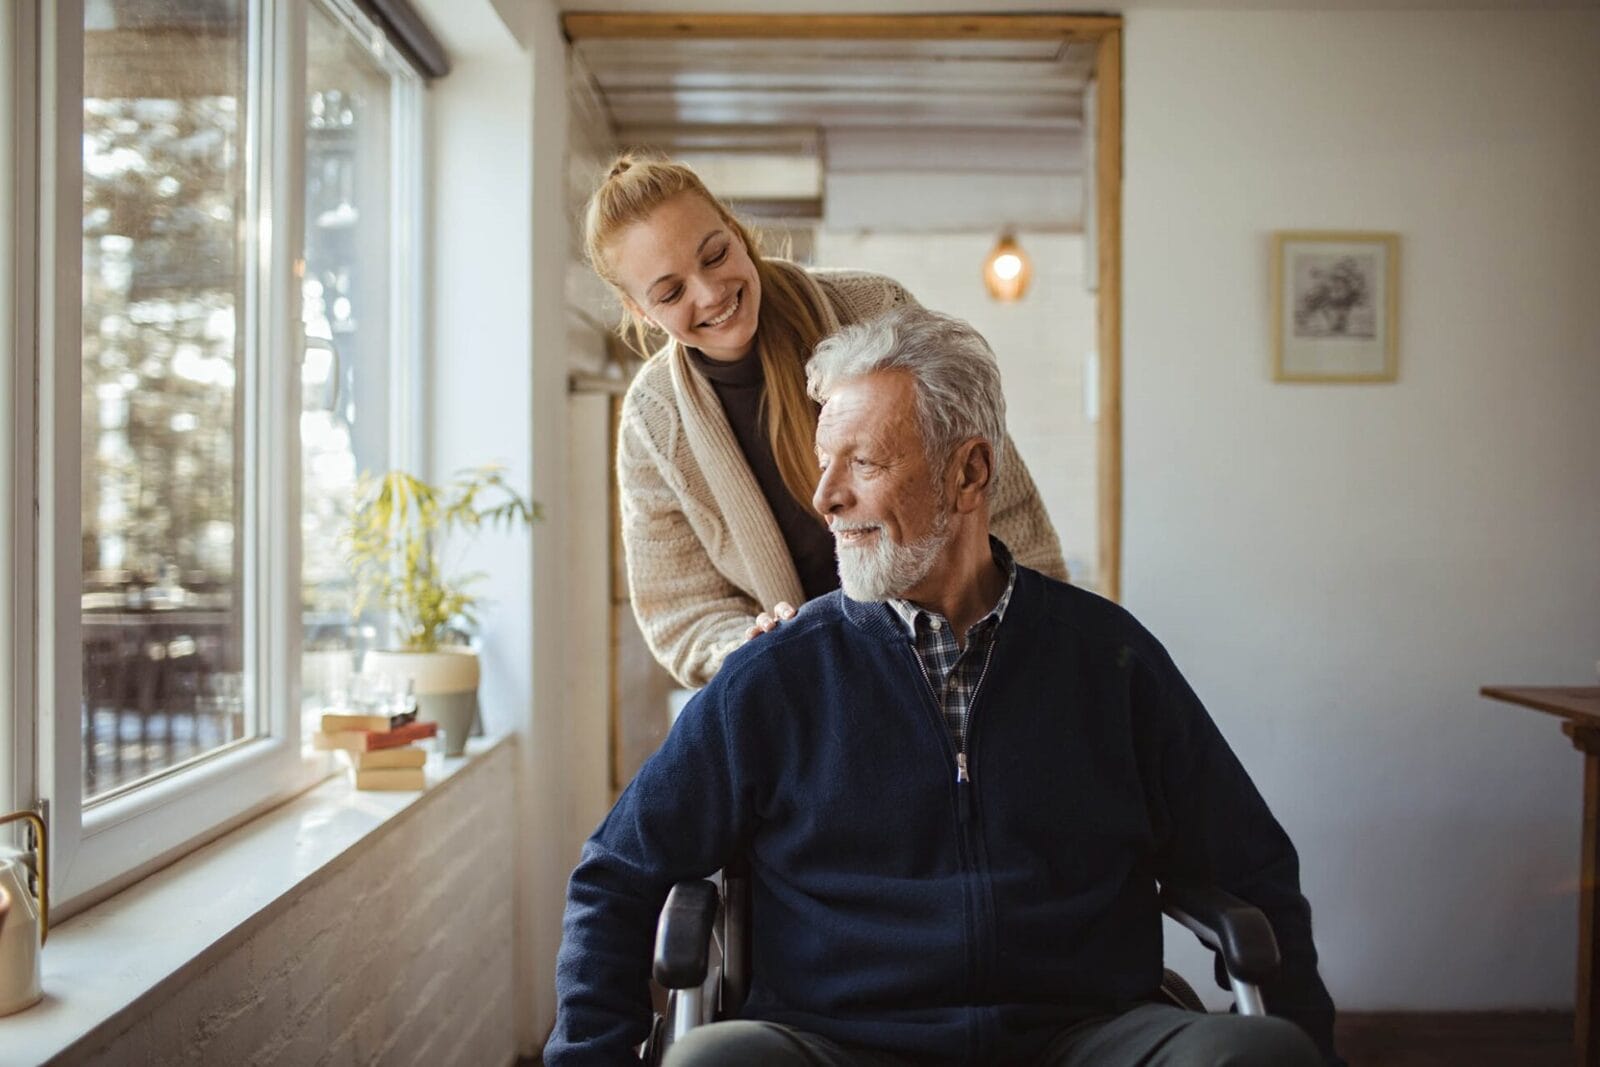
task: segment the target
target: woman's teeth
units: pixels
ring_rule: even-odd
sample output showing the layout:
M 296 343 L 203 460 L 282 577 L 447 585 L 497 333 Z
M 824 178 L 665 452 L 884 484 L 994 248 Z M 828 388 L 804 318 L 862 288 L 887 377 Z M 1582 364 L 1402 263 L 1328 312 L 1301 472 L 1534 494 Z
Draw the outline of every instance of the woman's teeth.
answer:
M 739 309 L 742 298 L 742 294 L 736 294 L 733 303 L 724 313 L 717 317 L 706 321 L 703 325 L 712 328 L 718 327 L 728 321 Z

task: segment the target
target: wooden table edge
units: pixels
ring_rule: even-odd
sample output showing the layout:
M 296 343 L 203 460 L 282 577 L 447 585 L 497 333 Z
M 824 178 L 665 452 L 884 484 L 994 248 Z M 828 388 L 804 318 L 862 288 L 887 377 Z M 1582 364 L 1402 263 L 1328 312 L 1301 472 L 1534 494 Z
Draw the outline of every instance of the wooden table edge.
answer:
M 1588 725 L 1600 726 L 1600 687 L 1576 686 L 1495 686 L 1482 686 L 1479 691 L 1482 696 L 1565 718 Z M 1572 694 L 1577 694 L 1577 699 L 1586 703 L 1574 704 Z M 1560 699 L 1556 694 L 1567 694 L 1567 700 Z

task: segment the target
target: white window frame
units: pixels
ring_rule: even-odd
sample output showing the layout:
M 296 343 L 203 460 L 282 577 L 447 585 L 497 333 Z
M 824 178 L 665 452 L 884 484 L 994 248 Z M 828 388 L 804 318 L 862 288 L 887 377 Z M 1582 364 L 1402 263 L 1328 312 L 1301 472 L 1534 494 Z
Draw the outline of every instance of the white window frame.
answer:
M 419 392 L 425 370 L 422 357 L 425 322 L 424 252 L 426 196 L 422 162 L 426 157 L 426 89 L 423 79 L 352 0 L 309 0 L 361 43 L 391 78 L 390 107 L 390 234 L 389 289 L 391 347 L 396 356 L 390 367 L 389 463 L 416 473 L 422 469 L 424 443 L 418 430 L 425 415 Z
M 8 4 L 0 9 L 0 435 L 7 457 L 19 455 L 32 433 L 31 349 L 33 341 L 34 275 L 22 253 L 33 247 L 32 182 L 35 48 L 37 12 L 33 4 Z M 22 805 L 23 782 L 32 778 L 34 735 L 31 707 L 31 670 L 16 658 L 18 621 L 32 618 L 32 584 L 16 579 L 27 572 L 20 563 L 31 559 L 32 524 L 20 502 L 31 499 L 31 470 L 10 461 L 0 465 L 0 496 L 7 504 L 7 515 L 0 523 L 0 739 L 11 742 L 6 759 L 0 759 L 0 810 L 11 810 Z
M 422 118 L 422 81 L 346 0 L 248 0 L 243 153 L 247 210 L 244 300 L 245 465 L 242 506 L 245 711 L 255 721 L 255 735 L 126 791 L 83 802 L 80 450 L 81 375 L 83 0 L 25 0 L 5 5 L 13 46 L 0 61 L 0 75 L 15 92 L 13 152 L 0 155 L 0 184 L 17 208 L 0 222 L 0 280 L 12 270 L 12 328 L 0 343 L 11 357 L 0 428 L 14 445 L 5 475 L 14 518 L 0 536 L 0 555 L 8 565 L 0 589 L 0 719 L 16 758 L 0 770 L 0 801 L 19 805 L 43 799 L 51 827 L 53 916 L 62 919 L 328 776 L 330 761 L 305 758 L 300 733 L 300 364 L 303 357 L 299 282 L 303 259 L 305 38 L 308 4 L 319 1 L 394 74 L 391 281 L 394 359 L 390 387 L 404 404 L 391 408 L 393 460 L 417 453 L 409 428 L 419 425 L 412 381 L 419 358 L 417 236 L 422 231 L 419 152 Z M 35 68 L 38 99 L 21 99 Z

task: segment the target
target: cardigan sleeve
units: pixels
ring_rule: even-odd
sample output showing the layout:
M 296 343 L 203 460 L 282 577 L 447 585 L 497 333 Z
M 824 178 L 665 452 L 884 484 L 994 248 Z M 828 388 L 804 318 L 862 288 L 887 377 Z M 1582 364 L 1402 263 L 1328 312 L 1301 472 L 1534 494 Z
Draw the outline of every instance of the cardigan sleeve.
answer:
M 762 608 L 722 575 L 684 514 L 680 499 L 662 470 L 670 461 L 655 444 L 631 394 L 624 407 L 619 433 L 617 467 L 619 485 L 621 529 L 633 610 L 649 650 L 682 686 L 697 688 L 708 683 L 728 654 L 744 642 L 744 634 Z
M 810 270 L 809 272 L 825 293 L 832 308 L 842 326 L 865 321 L 901 306 L 920 306 L 917 300 L 903 285 L 889 277 L 871 272 L 845 269 Z
M 1008 432 L 990 502 L 990 529 L 1010 550 L 1017 562 L 1057 580 L 1070 581 L 1057 534 L 1046 512 L 1037 487 Z

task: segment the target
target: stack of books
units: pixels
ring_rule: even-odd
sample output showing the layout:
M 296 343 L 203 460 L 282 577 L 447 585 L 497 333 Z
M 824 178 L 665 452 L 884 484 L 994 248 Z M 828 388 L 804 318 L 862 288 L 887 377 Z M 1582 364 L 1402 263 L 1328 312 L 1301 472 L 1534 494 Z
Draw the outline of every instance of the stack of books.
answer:
M 435 736 L 437 723 L 415 721 L 415 711 L 398 715 L 359 715 L 327 713 L 321 718 L 321 730 L 313 735 L 313 747 L 321 751 L 338 751 L 348 761 L 355 789 L 362 790 L 416 791 L 425 788 L 425 750 L 414 743 Z

